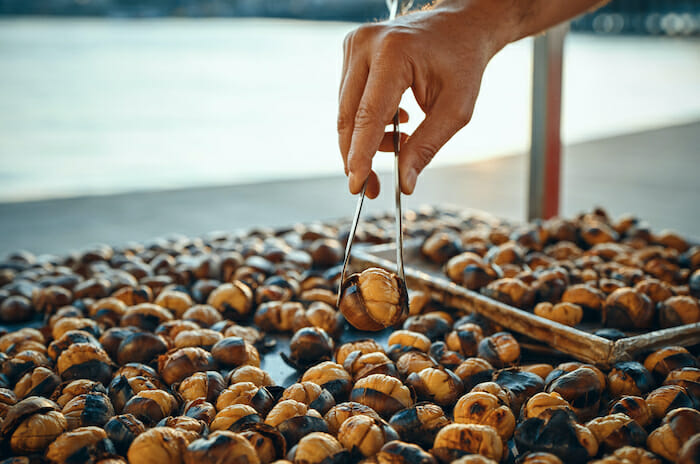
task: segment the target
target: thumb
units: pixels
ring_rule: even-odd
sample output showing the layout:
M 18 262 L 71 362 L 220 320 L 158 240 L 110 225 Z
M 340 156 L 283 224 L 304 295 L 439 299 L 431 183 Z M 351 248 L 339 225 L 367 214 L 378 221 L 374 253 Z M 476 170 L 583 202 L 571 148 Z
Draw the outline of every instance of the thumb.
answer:
M 438 151 L 454 134 L 468 123 L 471 117 L 472 109 L 466 111 L 461 108 L 455 108 L 454 103 L 439 105 L 437 103 L 401 148 L 399 163 L 401 188 L 402 192 L 409 195 L 413 193 L 417 181 L 417 177 L 430 162 Z

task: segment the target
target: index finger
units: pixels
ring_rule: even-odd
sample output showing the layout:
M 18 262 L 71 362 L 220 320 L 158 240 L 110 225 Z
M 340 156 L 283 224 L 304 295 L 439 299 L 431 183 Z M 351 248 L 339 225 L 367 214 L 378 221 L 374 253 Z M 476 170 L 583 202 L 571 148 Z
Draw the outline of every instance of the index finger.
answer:
M 383 137 L 386 124 L 392 117 L 397 110 L 403 93 L 410 85 L 409 79 L 405 77 L 407 73 L 397 68 L 396 60 L 384 59 L 378 59 L 370 65 L 369 73 L 363 94 L 355 114 L 353 129 L 347 164 L 350 174 L 349 184 L 350 190 L 353 194 L 359 193 L 365 180 L 369 174 L 373 158 Z

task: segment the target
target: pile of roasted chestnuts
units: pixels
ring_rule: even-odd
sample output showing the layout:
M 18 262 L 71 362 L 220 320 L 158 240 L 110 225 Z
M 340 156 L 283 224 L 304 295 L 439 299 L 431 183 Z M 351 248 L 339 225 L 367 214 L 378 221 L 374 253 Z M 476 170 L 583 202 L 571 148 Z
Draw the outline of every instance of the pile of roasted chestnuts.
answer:
M 700 366 L 696 347 L 669 346 L 605 369 L 571 360 L 556 363 L 531 357 L 514 336 L 483 317 L 443 307 L 420 292 L 407 292 L 389 272 L 371 268 L 345 282 L 339 282 L 347 224 L 298 225 L 284 230 L 259 229 L 237 234 L 222 233 L 194 239 L 180 236 L 121 247 L 99 246 L 65 257 L 13 253 L 0 263 L 0 319 L 14 326 L 0 334 L 0 463 L 151 463 L 312 464 L 371 463 L 580 463 L 590 461 L 627 464 L 697 463 L 700 458 Z M 468 229 L 507 227 L 449 211 L 427 210 L 407 214 L 408 235 L 434 241 L 435 232 L 449 229 L 468 237 Z M 637 249 L 639 224 L 630 224 L 624 235 L 628 241 L 618 245 L 632 260 L 633 250 L 656 249 L 660 261 L 653 270 L 675 263 L 680 274 L 698 273 L 700 254 L 688 250 L 662 255 L 658 236 Z M 567 272 L 567 285 L 576 282 L 572 275 L 602 276 L 603 263 L 632 267 L 609 248 L 588 247 L 577 259 L 591 261 L 590 268 L 564 267 L 564 258 L 550 258 Z M 525 261 L 534 280 L 511 277 L 530 287 L 541 278 L 532 302 L 549 292 L 558 293 L 556 279 L 545 277 L 533 260 Z M 383 231 L 389 218 L 381 216 L 362 226 L 359 236 L 364 243 L 381 243 L 390 236 Z M 697 304 L 697 281 L 674 281 L 665 285 L 674 296 L 688 295 Z M 274 378 L 267 368 L 278 361 L 278 352 L 297 373 L 290 381 Z M 343 313 L 367 331 L 390 327 L 375 336 L 350 329 Z M 459 254 L 470 241 L 463 240 L 447 253 L 445 261 Z M 338 289 L 344 289 L 340 309 L 336 307 Z M 505 262 L 487 268 L 507 272 Z M 635 273 L 610 265 L 610 272 Z M 512 236 L 502 231 L 505 244 Z

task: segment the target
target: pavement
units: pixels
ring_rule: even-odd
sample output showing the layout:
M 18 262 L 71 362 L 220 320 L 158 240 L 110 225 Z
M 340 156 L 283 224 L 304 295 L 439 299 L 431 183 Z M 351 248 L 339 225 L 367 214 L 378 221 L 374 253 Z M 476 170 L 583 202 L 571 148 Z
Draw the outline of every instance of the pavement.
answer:
M 354 212 L 355 198 L 347 193 L 345 176 L 163 191 L 136 192 L 123 194 L 0 204 L 0 257 L 19 248 L 38 253 L 61 254 L 97 243 L 119 244 L 129 241 L 143 241 L 177 232 L 194 236 L 217 230 L 230 230 L 259 226 L 279 226 L 349 216 Z M 655 230 L 673 229 L 700 242 L 700 121 L 693 123 L 565 146 L 563 158 L 561 212 L 567 217 L 596 206 L 603 206 L 615 217 L 629 211 L 648 221 Z M 508 219 L 524 220 L 526 204 L 527 156 L 517 154 L 473 163 L 428 169 L 421 175 L 414 195 L 405 198 L 405 207 L 414 208 L 424 204 L 447 204 L 483 210 Z M 383 211 L 393 209 L 393 197 L 385 192 L 376 200 L 367 202 L 364 211 Z M 379 173 L 384 185 L 391 185 L 391 172 Z

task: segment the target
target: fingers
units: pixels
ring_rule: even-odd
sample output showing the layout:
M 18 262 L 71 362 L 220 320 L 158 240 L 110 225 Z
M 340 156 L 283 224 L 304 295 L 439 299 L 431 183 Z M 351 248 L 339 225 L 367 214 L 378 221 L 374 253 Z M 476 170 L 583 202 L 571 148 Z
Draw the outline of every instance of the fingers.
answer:
M 340 90 L 339 105 L 339 110 L 337 124 L 340 151 L 342 156 L 346 175 L 349 173 L 347 161 L 354 127 L 354 118 L 364 90 L 369 70 L 366 62 L 362 61 L 349 62 Z
M 401 188 L 403 193 L 411 195 L 415 188 L 417 177 L 433 158 L 437 152 L 455 133 L 469 122 L 474 105 L 460 103 L 459 107 L 444 97 L 443 101 L 438 102 L 401 148 L 399 163 Z
M 383 137 L 381 141 L 379 146 L 378 151 L 385 152 L 394 152 L 393 136 L 393 132 L 386 132 Z M 402 147 L 407 140 L 409 136 L 405 133 L 400 133 L 400 144 Z
M 384 135 L 385 121 L 390 121 L 397 109 L 402 95 L 409 85 L 409 78 L 403 77 L 407 74 L 396 67 L 396 63 L 392 60 L 386 59 L 382 60 L 376 59 L 370 69 L 363 95 L 355 113 L 354 124 L 347 160 L 347 165 L 350 173 L 349 186 L 351 193 L 355 194 L 359 192 L 365 179 L 369 175 L 372 159 L 377 150 Z
M 379 180 L 377 174 L 373 171 L 371 171 L 368 178 L 368 182 L 366 192 L 366 196 L 371 199 L 375 199 L 379 195 L 380 189 L 380 185 Z

